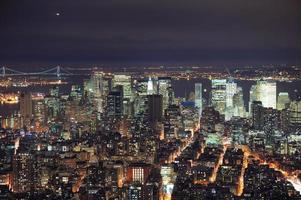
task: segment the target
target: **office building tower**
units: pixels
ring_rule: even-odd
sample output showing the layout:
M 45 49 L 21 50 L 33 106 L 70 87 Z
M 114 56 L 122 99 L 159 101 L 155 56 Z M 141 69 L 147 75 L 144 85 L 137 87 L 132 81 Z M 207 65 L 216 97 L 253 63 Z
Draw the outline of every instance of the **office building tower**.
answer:
M 280 126 L 280 111 L 279 113 L 276 109 L 270 108 L 264 108 L 263 123 L 263 130 L 266 136 L 266 140 L 268 144 L 272 144 L 272 140 L 275 130 L 277 130 Z
M 168 106 L 172 104 L 173 100 L 173 92 L 171 84 L 171 78 L 169 77 L 159 77 L 158 80 L 158 94 L 162 95 L 163 103 L 163 110 L 165 110 Z
M 123 97 L 128 99 L 132 100 L 132 83 L 131 76 L 129 75 L 114 75 L 112 84 L 113 82 L 113 87 L 119 86 L 117 85 L 123 86 Z
M 149 77 L 149 79 L 147 83 L 147 94 L 150 95 L 155 94 L 155 90 L 154 83 L 151 77 Z
M 301 101 L 299 101 L 295 100 L 290 103 L 290 109 L 289 107 L 290 115 L 290 126 L 294 129 L 300 129 L 301 127 Z
M 237 89 L 237 93 L 233 95 L 233 116 L 245 117 L 246 112 L 244 102 L 243 96 L 243 92 L 241 87 L 238 87 Z
M 226 85 L 226 105 L 225 116 L 225 120 L 230 120 L 234 113 L 233 112 L 233 97 L 237 92 L 237 83 L 235 83 L 233 79 L 228 79 Z
M 32 190 L 34 186 L 34 168 L 33 163 L 34 165 L 34 160 L 33 155 L 26 151 L 19 151 L 13 158 L 13 191 L 16 192 L 22 193 L 23 192 L 28 192 Z
M 154 125 L 156 122 L 160 122 L 162 121 L 163 105 L 162 95 L 158 95 L 155 94 L 151 95 L 147 95 L 147 111 L 149 119 L 149 122 Z
M 202 83 L 195 83 L 195 106 L 198 110 L 199 111 L 199 115 L 200 117 L 202 112 L 203 106 L 202 90 Z
M 179 129 L 181 129 L 183 125 L 182 124 L 182 120 L 180 107 L 177 105 L 171 105 L 165 110 L 164 121 L 164 138 L 166 139 L 170 139 L 177 138 L 178 136 Z
M 31 93 L 22 93 L 20 99 L 20 111 L 21 117 L 23 120 L 23 125 L 28 126 L 30 125 L 33 114 L 33 105 Z
M 102 113 L 104 108 L 104 98 L 106 94 L 104 92 L 104 73 L 102 72 L 96 71 L 92 74 L 91 79 L 91 81 L 88 91 L 92 93 L 93 98 L 93 102 L 95 103 L 98 112 Z
M 277 103 L 277 110 L 281 110 L 280 111 L 289 107 L 290 101 L 289 94 L 286 92 L 281 92 L 278 94 Z
M 133 104 L 132 103 L 133 99 L 132 84 L 132 80 L 130 75 L 118 74 L 120 75 L 114 75 L 112 82 L 113 87 L 122 86 L 123 99 L 122 104 L 123 104 L 123 108 L 122 112 L 124 116 L 131 116 L 132 114 L 132 108 Z
M 264 109 L 262 103 L 263 102 L 257 101 L 253 101 L 252 105 L 251 106 L 251 115 L 253 128 L 256 130 L 261 130 L 263 129 L 264 121 L 263 116 L 264 118 Z
M 41 128 L 45 125 L 46 125 L 47 120 L 46 115 L 46 106 L 44 102 L 44 100 L 35 100 L 34 102 L 33 100 L 34 117 L 35 123 L 35 127 L 37 128 Z
M 127 170 L 127 178 L 130 183 L 134 183 L 132 182 L 138 183 L 145 184 L 147 180 L 150 173 L 151 167 L 151 165 L 143 163 L 134 163 L 130 164 Z
M 226 104 L 226 83 L 227 83 L 226 79 L 213 79 L 211 83 L 212 83 L 211 90 L 211 103 L 214 108 L 221 114 L 223 115 L 225 114 Z
M 217 111 L 212 107 L 205 107 L 202 112 L 202 116 L 200 120 L 201 128 L 209 132 L 214 132 L 215 130 L 215 125 L 219 123 L 221 121 L 219 112 Z
M 117 86 L 110 92 L 109 93 L 107 97 L 107 112 L 108 116 L 121 117 L 123 113 L 123 86 Z
M 145 112 L 147 99 L 147 95 L 148 81 L 145 79 L 141 80 L 135 80 L 134 82 L 135 96 L 133 104 L 134 110 L 135 115 L 137 115 Z
M 276 91 L 277 87 L 276 82 L 272 81 L 271 81 L 259 80 L 261 81 L 257 81 L 257 84 L 252 86 L 250 92 L 250 103 L 251 105 L 253 101 L 260 101 L 262 102 L 262 106 L 267 108 L 270 107 L 274 109 L 276 109 L 277 105 L 277 95 Z
M 138 80 L 134 82 L 135 88 L 135 90 L 138 96 L 142 96 L 145 95 L 145 97 L 148 93 L 148 87 L 149 81 L 146 79 L 142 79 L 144 80 Z

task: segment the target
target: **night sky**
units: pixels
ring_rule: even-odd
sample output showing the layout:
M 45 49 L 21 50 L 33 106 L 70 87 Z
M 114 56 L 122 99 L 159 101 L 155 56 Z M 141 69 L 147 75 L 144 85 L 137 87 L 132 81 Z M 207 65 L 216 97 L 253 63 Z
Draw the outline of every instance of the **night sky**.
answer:
M 298 64 L 301 60 L 301 0 L 295 0 L 159 0 L 21 0 L 0 0 L 0 65 L 17 66 L 46 66 L 59 64 L 64 65 L 93 65 L 116 66 L 137 65 L 210 64 L 214 65 L 229 64 L 265 64 L 269 63 L 282 64 Z

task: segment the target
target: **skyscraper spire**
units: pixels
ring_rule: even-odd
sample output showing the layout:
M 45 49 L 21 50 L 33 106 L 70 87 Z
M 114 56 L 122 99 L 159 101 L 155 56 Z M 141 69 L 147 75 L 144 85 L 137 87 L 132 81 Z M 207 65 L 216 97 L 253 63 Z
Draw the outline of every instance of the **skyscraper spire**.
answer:
M 147 94 L 149 95 L 154 93 L 153 81 L 152 80 L 150 76 L 148 81 L 147 88 Z

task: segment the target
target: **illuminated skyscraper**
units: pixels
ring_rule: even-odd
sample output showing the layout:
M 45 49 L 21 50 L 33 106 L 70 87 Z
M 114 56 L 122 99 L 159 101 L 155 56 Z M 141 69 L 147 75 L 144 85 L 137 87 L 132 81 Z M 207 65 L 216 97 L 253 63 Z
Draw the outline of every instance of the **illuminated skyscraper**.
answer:
M 221 114 L 225 114 L 226 104 L 226 83 L 227 83 L 226 79 L 213 79 L 212 81 L 211 98 L 211 103 L 214 108 Z
M 44 102 L 44 100 L 37 100 L 33 102 L 34 111 L 35 125 L 37 128 L 40 127 L 44 126 L 46 122 L 46 106 Z
M 21 117 L 23 120 L 23 124 L 27 126 L 29 126 L 33 115 L 33 105 L 31 93 L 23 93 L 22 95 L 21 93 L 20 104 L 20 111 Z
M 234 94 L 233 99 L 233 116 L 245 117 L 246 112 L 244 102 L 243 96 L 243 92 L 241 87 L 239 87 L 237 88 L 237 92 L 238 93 Z
M 14 192 L 28 192 L 32 190 L 34 185 L 34 167 L 33 169 L 34 160 L 33 155 L 26 151 L 21 151 L 23 152 L 18 152 L 13 158 L 13 188 Z
M 89 90 L 91 93 L 92 91 L 94 101 L 97 107 L 98 112 L 103 112 L 103 107 L 105 102 L 104 101 L 105 98 L 104 98 L 106 94 L 104 92 L 104 80 L 103 76 L 104 76 L 103 72 L 97 72 L 97 71 L 93 73 L 91 77 L 91 84 Z
M 278 94 L 277 105 L 277 110 L 282 110 L 289 107 L 290 101 L 289 94 L 286 92 L 281 92 Z
M 226 105 L 225 116 L 225 120 L 230 120 L 233 115 L 233 97 L 237 92 L 237 83 L 235 83 L 233 79 L 229 79 L 226 84 Z
M 262 101 L 263 106 L 266 107 L 270 107 L 274 109 L 276 109 L 277 102 L 276 86 L 276 82 L 272 81 L 259 81 L 259 100 Z
M 154 88 L 154 84 L 152 79 L 150 76 L 147 84 L 147 94 L 150 95 L 155 94 Z
M 301 101 L 292 101 L 290 104 L 290 124 L 292 128 L 301 128 Z
M 120 86 L 120 85 L 116 87 L 110 92 L 109 93 L 107 99 L 107 113 L 109 116 L 120 117 L 123 113 L 123 86 Z
M 261 130 L 263 129 L 264 121 L 264 109 L 262 105 L 262 102 L 258 101 L 253 101 L 251 105 L 251 110 L 252 124 L 255 130 Z
M 267 108 L 270 107 L 276 109 L 277 101 L 277 95 L 276 91 L 277 87 L 276 86 L 276 82 L 272 81 L 259 80 L 261 81 L 257 81 L 257 84 L 252 86 L 250 92 L 250 106 L 253 101 L 260 101 L 262 102 L 262 106 Z
M 140 80 L 134 81 L 135 94 L 134 105 L 134 110 L 135 114 L 142 113 L 145 111 L 147 99 L 148 85 L 148 80 L 146 79 L 142 80 Z
M 158 79 L 158 92 L 161 96 L 162 94 L 163 102 L 163 110 L 165 110 L 168 106 L 172 104 L 173 95 L 173 91 L 171 85 L 171 78 L 169 77 L 161 77 L 159 78 Z
M 197 107 L 199 111 L 199 115 L 200 117 L 202 112 L 203 106 L 202 90 L 202 84 L 200 83 L 195 83 L 195 107 Z
M 127 75 L 114 75 L 113 80 L 113 87 L 115 87 L 119 85 L 123 86 L 123 92 L 124 98 L 130 99 L 131 101 L 132 97 L 132 83 L 131 76 Z
M 132 114 L 132 104 L 133 98 L 132 87 L 132 83 L 131 76 L 122 74 L 120 75 L 114 75 L 113 80 L 113 87 L 122 86 L 123 99 L 122 104 L 123 104 L 122 108 L 123 108 L 122 112 L 124 116 L 128 116 Z

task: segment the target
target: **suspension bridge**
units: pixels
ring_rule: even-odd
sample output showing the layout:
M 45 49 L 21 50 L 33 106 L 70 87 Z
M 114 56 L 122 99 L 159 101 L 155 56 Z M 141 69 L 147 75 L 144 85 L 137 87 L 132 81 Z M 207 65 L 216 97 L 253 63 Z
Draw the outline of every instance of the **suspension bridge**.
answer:
M 62 76 L 67 76 L 74 75 L 74 74 L 63 68 L 59 66 L 51 68 L 43 71 L 35 72 L 24 72 L 6 67 L 5 68 L 4 66 L 0 68 L 0 76 L 4 77 L 17 76 L 26 76 L 30 75 L 47 76 L 57 76 L 58 78 Z

